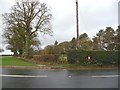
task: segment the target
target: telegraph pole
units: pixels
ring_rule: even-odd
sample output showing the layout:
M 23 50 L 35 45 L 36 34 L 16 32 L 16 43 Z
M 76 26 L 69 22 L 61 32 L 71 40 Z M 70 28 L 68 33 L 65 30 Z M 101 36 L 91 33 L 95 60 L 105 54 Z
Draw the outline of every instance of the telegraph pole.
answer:
M 78 12 L 78 0 L 76 0 L 76 24 L 77 36 L 77 48 L 81 47 L 80 46 L 79 41 L 79 25 Z

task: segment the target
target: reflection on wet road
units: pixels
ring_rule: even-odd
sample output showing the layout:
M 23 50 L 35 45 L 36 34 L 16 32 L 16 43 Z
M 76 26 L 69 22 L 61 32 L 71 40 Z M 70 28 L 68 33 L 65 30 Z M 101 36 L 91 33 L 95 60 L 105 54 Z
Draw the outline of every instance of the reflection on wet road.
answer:
M 89 71 L 71 70 L 27 70 L 9 69 L 3 69 L 2 74 L 0 75 L 2 78 L 2 84 L 3 88 L 118 88 L 118 71 L 116 70 L 97 70 Z

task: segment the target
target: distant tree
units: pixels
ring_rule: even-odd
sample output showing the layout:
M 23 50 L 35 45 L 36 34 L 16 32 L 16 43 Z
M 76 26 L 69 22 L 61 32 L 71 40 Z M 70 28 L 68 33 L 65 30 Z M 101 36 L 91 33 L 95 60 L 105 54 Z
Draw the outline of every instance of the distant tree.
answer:
M 76 43 L 78 42 L 76 40 L 74 36 L 70 42 L 70 48 L 72 49 L 76 49 L 77 47 Z
M 2 48 L 0 48 L 0 52 L 4 52 L 4 49 Z
M 115 50 L 120 50 L 120 26 L 118 26 L 118 28 L 115 32 L 114 42 L 115 44 Z
M 61 53 L 66 53 L 69 49 L 70 51 L 70 46 L 71 46 L 70 42 L 66 41 L 65 41 L 61 43 L 57 46 L 61 47 Z
M 58 41 L 55 41 L 54 45 L 58 45 Z
M 79 39 L 82 39 L 87 38 L 88 40 L 88 35 L 85 33 L 84 33 L 80 35 Z
M 105 27 L 107 28 L 104 30 L 103 29 L 99 30 L 99 31 L 96 35 L 92 40 L 93 40 L 92 44 L 93 50 L 116 50 L 117 45 L 114 43 L 117 43 L 117 36 L 118 38 L 117 34 L 117 30 L 116 29 L 116 33 L 113 28 L 109 27 Z
M 80 45 L 83 50 L 91 50 L 92 48 L 92 42 L 86 33 L 82 33 L 84 34 L 81 34 L 79 38 L 80 39 L 79 42 L 80 40 Z
M 103 36 L 104 30 L 101 29 L 96 35 L 97 36 L 98 44 L 98 49 L 101 50 L 103 49 L 103 45 L 102 47 L 103 43 L 102 40 L 103 42 Z
M 99 45 L 98 42 L 99 42 L 97 37 L 95 35 L 93 39 L 92 37 L 93 42 L 92 43 L 92 49 L 94 50 L 98 50 L 99 49 Z
M 74 43 L 76 39 L 75 38 L 74 36 L 71 41 L 71 43 Z
M 43 51 L 43 54 L 54 54 L 54 46 L 53 45 L 49 45 L 45 47 Z
M 103 34 L 103 40 L 104 48 L 106 48 L 108 50 L 113 50 L 114 49 L 114 45 L 113 42 L 114 44 L 113 38 L 115 34 L 115 33 L 114 29 L 110 27 L 106 27 L 106 28 Z M 105 44 L 106 44 L 106 45 L 105 46 Z

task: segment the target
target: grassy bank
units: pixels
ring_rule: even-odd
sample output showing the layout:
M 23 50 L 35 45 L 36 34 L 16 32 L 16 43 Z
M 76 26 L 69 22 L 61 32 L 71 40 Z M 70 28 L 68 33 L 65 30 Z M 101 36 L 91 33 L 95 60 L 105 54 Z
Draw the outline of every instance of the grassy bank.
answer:
M 1 58 L 0 61 L 0 65 L 5 66 L 34 66 L 36 65 L 29 62 L 26 62 L 22 60 L 15 57 L 9 57 L 5 56 Z
M 73 70 L 71 69 L 75 70 L 73 69 L 80 70 L 100 70 L 103 69 L 101 70 L 114 69 L 118 69 L 118 66 L 114 66 L 110 65 L 102 66 L 90 65 L 86 65 L 82 66 L 84 65 L 74 64 L 66 64 L 62 66 L 65 67 L 68 69 Z
M 39 62 L 42 64 L 52 68 L 53 69 L 62 69 L 75 70 L 103 70 L 114 69 L 118 69 L 118 68 L 117 64 L 116 66 L 110 65 L 103 66 L 91 65 L 87 65 L 73 64 L 67 64 L 69 63 L 64 64 L 60 64 L 48 62 Z
M 29 69 L 61 69 L 76 70 L 102 70 L 113 69 L 117 69 L 117 66 L 101 66 L 103 67 L 99 66 L 91 65 L 82 66 L 78 64 L 66 64 L 68 63 L 64 64 L 59 64 L 48 62 L 40 62 L 40 64 L 34 64 L 30 62 L 25 61 L 21 59 L 19 59 L 15 57 L 8 57 L 4 56 L 4 58 L 3 56 L 1 60 L 0 58 L 0 64 L 4 69 L 4 67 L 7 68 L 14 68 Z M 41 65 L 46 65 L 44 66 L 39 66 Z M 22 66 L 23 67 L 18 67 L 18 66 Z M 29 66 L 31 67 L 28 67 Z

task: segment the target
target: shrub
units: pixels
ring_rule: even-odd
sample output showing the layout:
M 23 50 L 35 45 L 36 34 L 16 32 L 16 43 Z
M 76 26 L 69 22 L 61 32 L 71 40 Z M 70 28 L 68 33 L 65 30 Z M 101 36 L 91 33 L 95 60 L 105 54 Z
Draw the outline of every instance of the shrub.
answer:
M 59 56 L 61 55 L 57 54 L 47 54 L 43 55 L 34 55 L 33 58 L 37 63 L 38 61 L 38 63 L 42 61 L 43 62 L 52 62 L 57 63 L 59 59 Z
M 42 60 L 40 60 L 41 55 L 33 55 L 33 60 L 37 63 L 38 63 Z
M 67 56 L 63 54 L 59 56 L 59 63 L 67 63 Z

